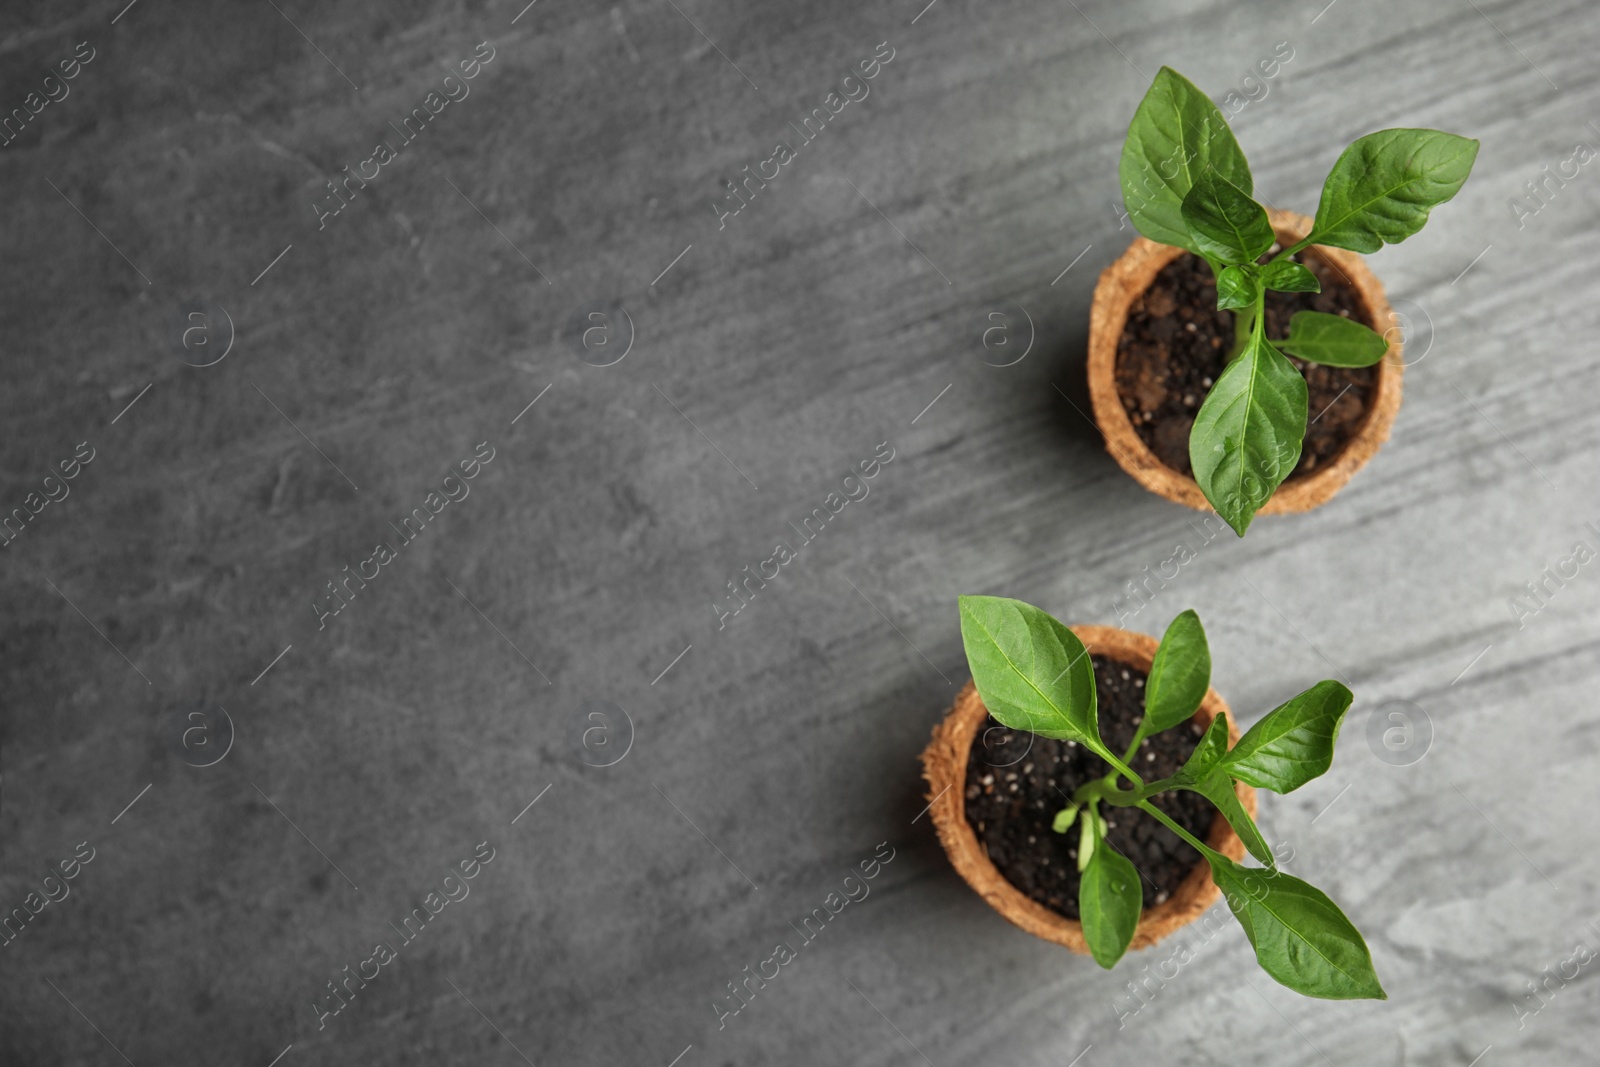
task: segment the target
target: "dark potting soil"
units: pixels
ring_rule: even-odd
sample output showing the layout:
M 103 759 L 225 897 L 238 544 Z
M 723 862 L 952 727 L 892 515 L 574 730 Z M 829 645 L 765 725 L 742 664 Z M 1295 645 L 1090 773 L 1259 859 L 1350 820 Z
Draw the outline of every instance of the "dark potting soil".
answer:
M 1223 371 L 1234 336 L 1234 313 L 1216 310 L 1216 286 L 1210 268 L 1200 257 L 1185 252 L 1158 273 L 1150 287 L 1131 305 L 1118 348 L 1115 375 L 1119 397 L 1137 433 L 1164 465 L 1192 477 L 1188 443 L 1193 421 L 1212 384 Z M 1305 477 L 1334 459 L 1361 428 L 1375 389 L 1376 367 L 1342 368 L 1309 363 L 1291 356 L 1290 361 L 1304 374 L 1308 387 L 1308 430 L 1298 465 L 1289 479 Z M 1291 315 L 1302 310 L 1339 314 L 1383 332 L 1367 315 L 1355 290 L 1341 272 L 1316 256 L 1295 256 L 1317 276 L 1323 288 L 1319 294 L 1268 292 L 1265 303 L 1267 339 L 1276 340 L 1287 337 Z
M 1077 852 L 1080 828 L 1076 823 L 1063 835 L 1051 830 L 1055 815 L 1067 805 L 1075 788 L 1110 772 L 1109 765 L 1074 742 L 1052 740 L 1000 725 L 991 715 L 975 737 L 968 760 L 965 787 L 965 817 L 1001 875 L 1031 899 L 1070 919 L 1079 918 Z M 1110 843 L 1140 870 L 1145 908 L 1166 901 L 1201 858 L 1195 850 L 1145 812 L 1101 804 Z M 1143 711 L 1145 671 L 1096 654 L 1091 657 L 1095 672 L 1102 739 L 1116 752 L 1126 751 Z M 1147 782 L 1177 773 L 1203 733 L 1192 721 L 1146 739 L 1130 764 Z M 1217 814 L 1205 799 L 1194 792 L 1172 791 L 1158 795 L 1153 802 L 1194 836 L 1205 841 Z

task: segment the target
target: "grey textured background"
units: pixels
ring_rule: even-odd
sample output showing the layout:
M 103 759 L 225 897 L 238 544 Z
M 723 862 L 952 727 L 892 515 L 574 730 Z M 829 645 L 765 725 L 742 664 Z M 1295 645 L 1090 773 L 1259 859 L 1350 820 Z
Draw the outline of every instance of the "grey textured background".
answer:
M 84 440 L 96 458 L 3 554 L 0 907 L 8 913 L 84 840 L 96 857 L 0 956 L 0 1061 L 9 1064 L 657 1064 L 1431 1064 L 1593 1063 L 1595 962 L 1567 984 L 1552 976 L 1595 932 L 1598 568 L 1590 563 L 1521 629 L 1508 602 L 1600 524 L 1596 461 L 1597 192 L 1592 164 L 1520 222 L 1508 202 L 1599 133 L 1600 13 L 1582 2 L 992 3 L 537 2 L 9 3 L 0 28 L 0 107 L 9 113 L 83 40 L 96 56 L 0 157 L 5 219 L 3 510 L 9 512 Z M 1146 493 L 1118 470 L 1084 416 L 1083 346 L 1093 280 L 1133 236 L 1115 210 L 1120 139 L 1151 74 L 1169 63 L 1221 100 L 1283 41 L 1295 56 L 1233 120 L 1266 198 L 1308 212 L 1340 147 L 1385 125 L 1436 126 L 1483 139 L 1475 175 L 1420 236 L 1371 258 L 1414 331 L 1405 402 L 1392 441 L 1330 506 L 1212 543 L 1129 626 L 1155 633 L 1187 605 L 1207 621 L 1222 691 L 1245 723 L 1318 677 L 1347 677 L 1359 697 L 1332 772 L 1290 798 L 1264 797 L 1263 827 L 1366 931 L 1391 1001 L 1306 1002 L 1265 979 L 1232 921 L 1142 1012 L 1117 1025 L 1152 950 L 1112 974 L 1009 927 L 955 877 L 924 819 L 916 755 L 965 676 L 954 598 L 959 591 L 1020 595 L 1071 621 L 1115 622 L 1122 586 L 1196 539 L 1191 514 Z M 496 457 L 420 538 L 320 631 L 312 599 L 485 440 Z M 884 841 L 896 851 L 871 890 L 720 1031 L 712 1003 Z M 319 232 L 312 202 L 484 40 L 495 59 L 371 185 Z M 496 858 L 362 994 L 319 1031 L 313 1002 L 483 840 Z M 895 58 L 751 204 L 719 230 L 712 202 L 883 41 Z M 712 604 L 883 441 L 896 458 L 722 631 Z M 632 350 L 608 368 L 582 361 L 567 323 L 587 307 L 621 305 L 634 326 Z M 173 714 L 225 707 L 237 732 L 226 759 L 194 768 L 167 736 Z M 1409 700 L 1426 758 L 1395 767 L 1366 744 L 1367 722 Z M 187 358 L 234 343 L 220 364 L 187 366 L 170 322 L 199 302 L 211 308 Z M 591 700 L 626 710 L 584 746 Z

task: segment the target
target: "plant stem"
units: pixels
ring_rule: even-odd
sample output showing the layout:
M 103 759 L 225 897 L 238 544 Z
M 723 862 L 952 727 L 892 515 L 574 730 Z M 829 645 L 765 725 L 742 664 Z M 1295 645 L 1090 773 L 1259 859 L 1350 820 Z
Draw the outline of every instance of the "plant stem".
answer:
M 1107 750 L 1099 754 L 1117 771 L 1136 786 L 1143 786 L 1143 779 L 1126 764 L 1125 760 L 1118 760 Z
M 1108 783 L 1115 779 L 1115 773 L 1093 780 L 1082 785 L 1075 790 L 1071 798 L 1072 804 L 1082 807 L 1097 799 L 1103 795 Z
M 1245 308 L 1235 310 L 1235 339 L 1228 356 L 1229 363 L 1239 357 L 1249 345 L 1253 337 L 1260 333 L 1264 325 L 1264 302 L 1265 294 L 1264 290 L 1254 303 Z
M 1277 262 L 1288 258 L 1296 254 L 1311 244 L 1312 240 L 1310 234 L 1307 237 L 1296 243 L 1282 250 L 1271 262 Z
M 1235 340 L 1228 357 L 1229 362 L 1238 357 L 1245 349 L 1253 336 L 1261 336 L 1264 326 L 1264 312 L 1265 288 L 1252 306 L 1235 312 Z M 1269 263 L 1275 263 L 1288 259 L 1310 245 L 1313 241 L 1309 235 L 1300 241 L 1283 249 Z
M 1155 818 L 1199 851 L 1208 861 L 1218 854 L 1188 832 L 1158 808 L 1147 800 L 1139 800 L 1137 806 Z
M 1168 778 L 1141 785 L 1133 789 L 1122 789 L 1116 783 L 1117 774 L 1113 773 L 1079 787 L 1072 796 L 1073 803 L 1083 805 L 1102 800 L 1114 806 L 1134 806 L 1151 796 L 1176 787 L 1176 777 Z
M 1143 731 L 1143 721 L 1137 729 L 1134 736 L 1127 750 L 1122 757 L 1123 763 L 1130 763 L 1136 754 L 1139 747 L 1146 736 Z

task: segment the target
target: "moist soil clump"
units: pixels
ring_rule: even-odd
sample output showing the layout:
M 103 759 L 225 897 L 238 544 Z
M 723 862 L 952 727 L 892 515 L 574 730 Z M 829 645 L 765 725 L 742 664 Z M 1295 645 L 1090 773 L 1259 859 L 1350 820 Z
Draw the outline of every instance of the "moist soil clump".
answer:
M 1188 440 L 1194 419 L 1210 388 L 1223 371 L 1234 339 L 1234 313 L 1216 309 L 1216 283 L 1206 262 L 1187 251 L 1158 272 L 1150 287 L 1131 305 L 1118 348 L 1115 375 L 1119 397 L 1138 435 L 1165 466 L 1192 478 Z M 1326 366 L 1288 357 L 1307 379 L 1309 425 L 1299 461 L 1289 480 L 1305 477 L 1333 461 L 1359 431 L 1374 398 L 1377 367 L 1347 368 Z M 1264 330 L 1269 341 L 1287 337 L 1291 315 L 1303 309 L 1344 316 L 1383 332 L 1369 318 L 1355 289 L 1337 269 L 1316 256 L 1293 256 L 1319 278 L 1321 293 L 1266 293 Z
M 1078 787 L 1111 772 L 1106 762 L 1073 742 L 1053 740 L 1006 727 L 990 716 L 975 738 L 968 759 L 965 783 L 965 817 L 1000 874 L 1026 896 L 1069 919 L 1079 919 L 1076 822 L 1065 835 L 1052 832 L 1052 821 Z M 1167 900 L 1202 858 L 1195 850 L 1145 812 L 1102 804 L 1099 809 L 1108 822 L 1108 840 L 1140 870 L 1145 909 Z M 1102 739 L 1119 755 L 1131 741 L 1144 707 L 1145 672 L 1115 659 L 1093 655 Z M 1146 739 L 1129 764 L 1147 781 L 1168 777 L 1181 769 L 1203 732 L 1191 721 Z M 1206 841 L 1217 813 L 1203 797 L 1190 791 L 1168 791 L 1153 799 L 1155 804 L 1198 839 Z

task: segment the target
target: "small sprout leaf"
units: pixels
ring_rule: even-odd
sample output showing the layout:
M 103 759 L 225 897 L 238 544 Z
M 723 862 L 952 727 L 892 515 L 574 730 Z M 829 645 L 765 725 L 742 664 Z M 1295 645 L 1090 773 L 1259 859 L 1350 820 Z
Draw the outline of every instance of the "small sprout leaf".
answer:
M 1195 248 L 1208 258 L 1230 265 L 1252 263 L 1272 245 L 1276 237 L 1265 210 L 1246 193 L 1211 168 L 1199 173 L 1181 203 L 1180 212 Z
M 1250 307 L 1261 297 L 1262 280 L 1253 264 L 1236 264 L 1224 268 L 1217 274 L 1218 310 L 1226 310 Z
M 1286 259 L 1272 261 L 1260 268 L 1260 279 L 1267 289 L 1283 292 L 1304 292 L 1317 293 L 1321 291 L 1321 284 L 1315 274 L 1305 266 Z
M 1184 784 L 1197 783 L 1205 779 L 1228 752 L 1229 728 L 1228 718 L 1220 713 L 1214 718 L 1189 758 L 1175 777 Z
M 1077 866 L 1080 873 L 1086 870 L 1096 850 L 1101 831 L 1095 812 L 1091 810 L 1085 814 L 1079 824 L 1080 834 L 1077 855 Z
M 1291 318 L 1289 336 L 1278 344 L 1283 352 L 1324 365 L 1347 367 L 1368 367 L 1382 358 L 1388 349 L 1388 341 L 1381 335 L 1359 322 L 1337 315 L 1311 311 L 1299 311 Z

